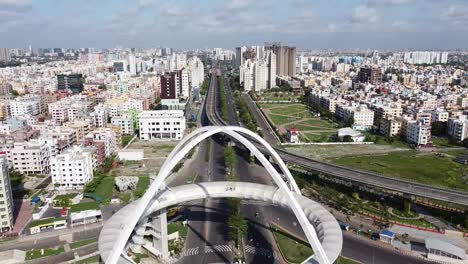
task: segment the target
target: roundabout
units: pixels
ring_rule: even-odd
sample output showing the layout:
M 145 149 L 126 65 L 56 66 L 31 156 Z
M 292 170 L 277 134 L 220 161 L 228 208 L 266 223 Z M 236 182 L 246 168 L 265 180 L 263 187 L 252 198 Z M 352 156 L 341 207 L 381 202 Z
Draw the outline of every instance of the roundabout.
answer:
M 161 249 L 161 258 L 165 258 L 167 254 L 167 224 L 164 212 L 165 208 L 178 204 L 201 199 L 234 198 L 268 202 L 291 209 L 295 216 L 314 252 L 313 256 L 305 261 L 305 263 L 333 263 L 338 257 L 341 251 L 343 240 L 341 230 L 334 217 L 324 208 L 320 204 L 301 195 L 300 191 L 287 167 L 276 152 L 261 137 L 247 129 L 236 127 L 203 127 L 186 136 L 174 149 L 163 165 L 158 175 L 142 198 L 126 206 L 113 215 L 105 224 L 99 238 L 99 249 L 102 260 L 106 263 L 134 263 L 127 255 L 128 251 L 138 251 L 147 244 L 151 244 Z M 202 141 L 218 133 L 224 133 L 244 145 L 260 162 L 272 177 L 277 187 L 273 186 L 242 182 L 209 182 L 185 185 L 169 188 L 164 185 L 164 181 L 171 173 L 174 166 L 182 160 L 187 153 Z M 269 161 L 244 135 L 248 136 L 261 144 L 268 150 L 271 157 L 281 170 L 282 176 Z M 153 236 L 153 242 L 144 238 L 149 235 Z

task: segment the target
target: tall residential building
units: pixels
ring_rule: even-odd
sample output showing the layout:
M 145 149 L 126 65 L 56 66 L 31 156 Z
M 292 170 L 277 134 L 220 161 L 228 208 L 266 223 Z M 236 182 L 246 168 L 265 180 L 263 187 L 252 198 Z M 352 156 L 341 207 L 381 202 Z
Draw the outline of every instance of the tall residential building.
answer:
M 426 51 L 415 51 L 411 52 L 405 52 L 404 55 L 404 61 L 405 63 L 414 64 L 446 64 L 448 61 L 448 52 Z
M 366 83 L 370 83 L 374 85 L 378 84 L 382 82 L 382 71 L 380 68 L 372 67 L 362 67 L 359 72 L 358 77 L 359 82 Z
M 131 54 L 128 59 L 129 69 L 131 75 L 136 75 L 137 73 L 136 64 L 136 60 L 135 55 Z
M 188 65 L 187 67 L 189 71 L 189 78 L 191 86 L 192 87 L 201 87 L 202 84 L 204 80 L 204 66 L 202 62 L 198 57 L 194 56 L 189 59 L 187 63 Z
M 180 86 L 179 89 L 179 96 L 186 97 L 187 99 L 190 95 L 189 76 L 189 71 L 184 68 L 178 71 L 179 81 Z
M 145 111 L 139 114 L 139 135 L 141 140 L 181 140 L 184 134 L 185 128 L 185 118 L 183 110 L 159 110 L 155 111 Z
M 161 86 L 160 97 L 162 99 L 177 99 L 178 97 L 178 93 L 177 89 L 179 86 L 179 79 L 177 75 L 177 72 L 167 72 L 160 76 L 160 82 Z
M 7 160 L 5 156 L 1 156 L 0 159 L 0 233 L 7 232 L 12 230 L 14 223 L 13 212 L 14 206 L 12 194 L 11 184 L 8 166 Z
M 52 182 L 57 189 L 81 189 L 89 182 L 93 179 L 93 170 L 94 166 L 93 161 L 93 153 L 90 149 L 86 150 L 81 147 L 75 147 L 51 159 L 51 168 Z
M 276 74 L 276 56 L 273 52 L 269 52 L 267 53 L 268 71 L 268 88 L 270 89 L 276 86 Z
M 60 74 L 58 75 L 57 76 L 57 89 L 60 90 L 70 90 L 74 93 L 79 93 L 83 91 L 83 82 L 84 82 L 82 74 Z
M 268 71 L 267 64 L 265 61 L 259 60 L 254 64 L 254 88 L 256 92 L 260 92 L 267 89 L 268 81 Z
M 271 50 L 276 56 L 276 74 L 282 76 L 289 76 L 293 77 L 296 73 L 296 48 L 294 47 L 283 46 L 278 43 L 273 44 L 265 46 L 265 50 Z
M 11 57 L 10 50 L 7 48 L 0 48 L 0 61 L 8 62 L 11 61 Z

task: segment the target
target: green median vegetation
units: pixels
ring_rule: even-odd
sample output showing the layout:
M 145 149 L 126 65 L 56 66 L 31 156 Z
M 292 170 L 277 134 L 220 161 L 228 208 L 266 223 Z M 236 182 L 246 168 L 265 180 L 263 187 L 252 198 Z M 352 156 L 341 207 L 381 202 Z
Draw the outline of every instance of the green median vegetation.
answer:
M 228 121 L 229 117 L 228 113 L 227 100 L 225 88 L 224 83 L 224 79 L 220 77 L 218 80 L 219 82 L 220 93 L 219 97 L 219 101 L 221 112 L 221 117 L 224 121 Z
M 84 240 L 71 243 L 70 246 L 71 249 L 74 249 L 89 245 L 97 242 L 97 239 L 90 239 L 88 240 Z
M 308 243 L 292 235 L 288 232 L 280 227 L 276 225 L 271 225 L 271 229 L 273 233 L 278 246 L 280 249 L 281 253 L 286 260 L 290 263 L 301 263 L 308 258 L 313 254 L 313 250 Z
M 26 260 L 31 260 L 49 256 L 61 254 L 61 253 L 65 252 L 64 247 L 62 246 L 56 249 L 50 248 L 41 249 L 37 249 L 31 250 L 26 252 Z

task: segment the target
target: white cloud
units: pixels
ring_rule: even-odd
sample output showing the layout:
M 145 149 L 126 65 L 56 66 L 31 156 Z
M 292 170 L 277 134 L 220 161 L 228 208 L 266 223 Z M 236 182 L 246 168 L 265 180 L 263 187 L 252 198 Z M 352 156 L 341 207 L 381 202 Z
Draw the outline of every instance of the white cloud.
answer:
M 441 11 L 440 19 L 447 22 L 452 26 L 459 27 L 462 29 L 466 30 L 466 27 L 468 27 L 468 7 L 464 6 L 461 6 L 451 5 L 445 9 Z
M 32 4 L 31 0 L 0 0 L 0 9 L 3 9 L 21 11 L 29 10 L 32 6 Z
M 245 9 L 251 5 L 252 4 L 252 0 L 232 0 L 230 1 L 226 1 L 227 4 L 226 4 L 225 8 L 229 10 L 236 10 Z
M 379 17 L 375 8 L 369 7 L 363 5 L 355 7 L 354 9 L 351 18 L 351 22 L 354 23 L 360 24 L 371 23 L 376 23 L 379 19 Z
M 371 5 L 398 5 L 409 4 L 415 2 L 415 0 L 368 0 L 368 4 Z
M 152 6 L 155 2 L 155 0 L 139 0 L 139 6 L 140 8 L 144 8 Z

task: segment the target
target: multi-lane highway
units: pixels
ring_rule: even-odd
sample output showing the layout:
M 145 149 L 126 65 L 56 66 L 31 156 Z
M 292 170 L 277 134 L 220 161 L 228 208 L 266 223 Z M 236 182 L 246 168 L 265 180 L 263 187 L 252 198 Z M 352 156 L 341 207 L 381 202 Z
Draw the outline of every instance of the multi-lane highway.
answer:
M 436 187 L 423 184 L 390 177 L 332 164 L 304 157 L 290 153 L 279 148 L 275 148 L 282 159 L 286 162 L 329 175 L 351 181 L 355 183 L 384 189 L 405 194 L 447 202 L 468 206 L 468 192 Z M 219 115 L 216 102 L 216 89 L 214 88 L 215 82 L 211 83 L 205 105 L 207 116 L 211 124 L 220 126 L 229 125 Z M 265 139 L 271 141 L 275 141 L 275 137 L 271 135 L 272 129 L 266 120 L 259 115 L 263 115 L 255 105 L 249 96 L 244 97 L 257 119 L 258 126 L 261 126 Z M 267 151 L 259 145 L 256 146 L 263 151 Z

